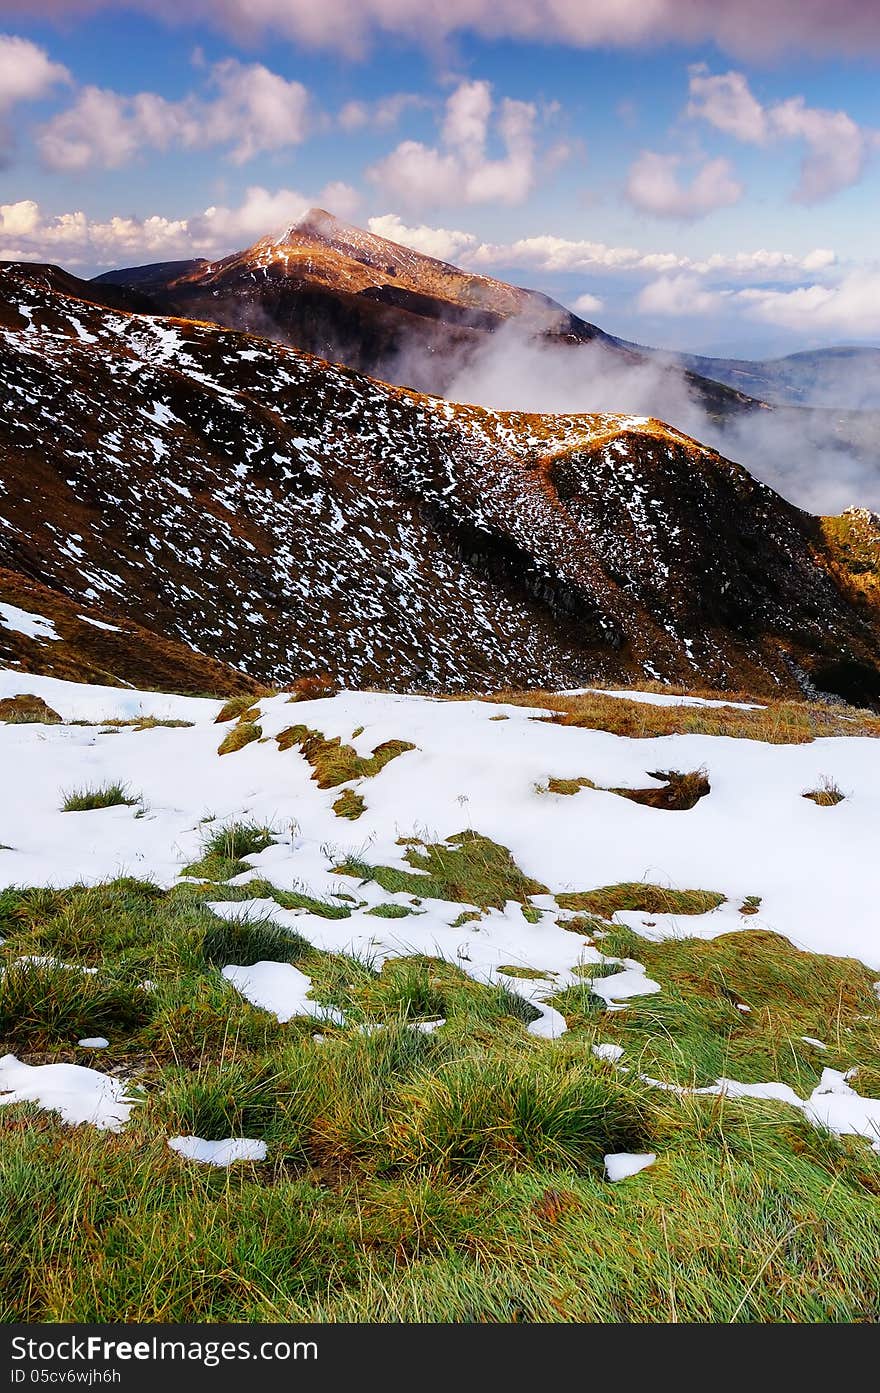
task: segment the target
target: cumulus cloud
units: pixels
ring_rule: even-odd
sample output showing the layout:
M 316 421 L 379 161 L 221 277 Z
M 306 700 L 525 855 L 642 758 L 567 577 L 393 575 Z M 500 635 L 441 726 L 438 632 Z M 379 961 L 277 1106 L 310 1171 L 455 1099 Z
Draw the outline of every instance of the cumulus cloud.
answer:
M 630 169 L 625 190 L 626 198 L 637 210 L 656 216 L 689 220 L 702 217 L 718 209 L 738 202 L 745 190 L 735 177 L 731 165 L 726 159 L 718 158 L 704 161 L 697 169 L 689 183 L 681 182 L 680 169 L 683 162 L 681 156 L 644 150 Z
M 533 104 L 506 98 L 496 105 L 489 82 L 477 80 L 460 83 L 447 100 L 438 145 L 432 147 L 411 139 L 400 143 L 390 154 L 367 172 L 370 178 L 389 196 L 407 207 L 472 204 L 487 202 L 518 204 L 531 192 L 536 176 L 536 150 L 535 129 L 537 110 Z M 504 154 L 496 159 L 488 151 L 493 132 Z
M 262 237 L 285 229 L 316 202 L 345 217 L 357 195 L 345 184 L 331 184 L 310 197 L 295 190 L 282 189 L 272 192 L 258 185 L 248 188 L 239 205 L 213 206 L 186 218 L 170 218 L 156 214 L 143 218 L 115 216 L 102 220 L 91 219 L 81 210 L 46 217 L 33 199 L 0 205 L 0 242 L 2 259 L 56 261 L 72 268 L 102 269 L 134 262 L 200 256 L 213 259 L 252 243 Z
M 863 266 L 850 272 L 832 286 L 815 283 L 786 290 L 774 289 L 748 288 L 738 292 L 736 296 L 748 315 L 764 322 L 789 329 L 806 336 L 831 334 L 853 339 L 880 337 L 880 268 Z
M 301 83 L 284 79 L 258 63 L 244 65 L 231 58 L 211 67 L 208 84 L 213 95 L 205 98 L 191 94 L 176 102 L 150 92 L 128 96 L 93 86 L 84 87 L 71 106 L 51 119 L 38 133 L 37 143 L 45 164 L 55 170 L 75 171 L 93 167 L 115 168 L 127 164 L 148 149 L 166 150 L 171 147 L 198 148 L 227 145 L 233 163 L 243 163 L 260 153 L 301 143 L 307 134 L 309 122 L 309 93 Z
M 572 302 L 571 308 L 577 315 L 592 315 L 601 311 L 604 307 L 604 303 L 602 299 L 590 293 L 584 293 Z
M 681 271 L 709 278 L 771 274 L 778 279 L 789 279 L 807 273 L 814 274 L 832 267 L 837 260 L 833 249 L 816 248 L 803 255 L 776 250 L 760 249 L 730 253 L 714 253 L 701 259 L 666 250 L 644 251 L 630 246 L 616 246 L 585 239 L 569 239 L 550 234 L 540 234 L 507 243 L 478 242 L 470 234 L 426 227 L 417 229 L 424 250 L 433 234 L 458 239 L 457 258 L 471 268 L 520 267 L 547 274 L 580 272 L 595 273 L 615 272 L 657 275 Z M 384 228 L 370 226 L 391 239 L 415 245 L 403 235 L 397 236 L 394 232 L 406 232 L 396 215 L 385 215 Z
M 880 52 L 880 11 L 865 0 L 808 0 L 727 0 L 722 6 L 715 0 L 567 0 L 459 0 L 427 8 L 421 0 L 303 0 L 124 0 L 127 7 L 175 23 L 207 22 L 239 39 L 268 32 L 314 46 L 357 55 L 376 37 L 392 34 L 431 44 L 458 33 L 472 32 L 485 37 L 566 43 L 575 46 L 636 46 L 652 42 L 713 43 L 724 51 L 755 58 L 792 51 L 826 54 L 867 54 Z M 122 8 L 120 0 L 5 0 L 5 10 L 35 17 L 63 18 L 105 8 Z
M 803 97 L 798 96 L 766 106 L 761 104 L 752 93 L 744 74 L 733 71 L 723 74 L 709 74 L 704 64 L 690 69 L 688 117 L 703 120 L 717 129 L 743 142 L 759 145 L 781 140 L 800 140 L 806 146 L 799 182 L 792 195 L 795 200 L 808 204 L 817 202 L 859 181 L 871 150 L 878 145 L 878 132 L 860 127 L 846 112 L 807 106 Z
M 405 225 L 396 214 L 385 214 L 369 218 L 368 227 L 370 232 L 429 256 L 445 262 L 456 262 L 464 260 L 469 253 L 477 247 L 479 241 L 474 234 L 460 230 L 434 227 L 423 224 L 413 227 Z
M 647 314 L 684 317 L 696 314 L 701 315 L 715 311 L 721 303 L 720 293 L 706 289 L 705 284 L 693 275 L 680 274 L 672 276 L 661 277 L 644 287 L 637 299 L 637 306 L 640 311 Z
M 59 84 L 70 82 L 70 74 L 64 66 L 51 60 L 45 50 L 27 39 L 0 33 L 0 163 L 5 163 L 13 146 L 13 133 L 9 125 L 9 118 L 13 108 L 20 103 L 39 100 Z
M 688 259 L 671 252 L 644 253 L 632 247 L 618 247 L 585 239 L 569 239 L 550 234 L 540 234 L 505 244 L 483 243 L 470 256 L 470 264 L 482 267 L 496 265 L 528 267 L 543 272 L 657 270 L 689 265 Z
M 15 103 L 39 99 L 44 96 L 57 84 L 70 81 L 70 74 L 64 66 L 51 60 L 45 50 L 27 39 L 0 33 L 0 112 L 6 113 Z

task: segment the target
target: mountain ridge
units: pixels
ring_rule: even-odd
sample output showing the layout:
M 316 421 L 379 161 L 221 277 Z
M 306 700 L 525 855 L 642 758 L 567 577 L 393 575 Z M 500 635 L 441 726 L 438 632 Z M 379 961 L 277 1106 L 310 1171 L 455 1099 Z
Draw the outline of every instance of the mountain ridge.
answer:
M 877 609 L 835 570 L 819 520 L 790 505 L 739 466 L 661 422 L 611 414 L 543 416 L 466 407 L 376 381 L 264 339 L 206 324 L 108 309 L 75 298 L 24 266 L 0 270 L 0 298 L 6 305 L 0 365 L 5 394 L 0 510 L 0 564 L 70 596 L 111 604 L 115 612 L 270 684 L 321 672 L 349 685 L 458 691 L 508 685 L 558 687 L 647 676 L 780 694 L 827 691 L 867 705 L 880 700 Z

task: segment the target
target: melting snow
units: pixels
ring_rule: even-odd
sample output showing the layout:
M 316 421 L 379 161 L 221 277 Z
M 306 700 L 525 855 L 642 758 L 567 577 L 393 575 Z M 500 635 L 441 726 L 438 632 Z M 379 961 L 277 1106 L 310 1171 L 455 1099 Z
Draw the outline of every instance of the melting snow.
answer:
M 624 1153 L 605 1154 L 604 1159 L 605 1169 L 609 1181 L 616 1182 L 627 1178 L 654 1164 L 656 1160 L 656 1153 Z
M 71 1125 L 88 1123 L 101 1130 L 120 1131 L 127 1121 L 135 1100 L 128 1095 L 126 1082 L 82 1066 L 65 1063 L 30 1066 L 8 1053 L 0 1059 L 0 1105 L 22 1102 L 33 1102 L 43 1109 L 58 1112 L 64 1122 Z
M 0 603 L 0 622 L 8 629 L 39 641 L 60 640 L 62 636 L 58 634 L 52 621 L 8 603 Z
M 267 1153 L 267 1147 L 264 1141 L 246 1138 L 232 1138 L 216 1141 L 207 1140 L 194 1136 L 176 1136 L 168 1139 L 167 1145 L 181 1156 L 201 1163 L 221 1167 L 225 1167 L 242 1160 L 259 1161 L 265 1160 Z
M 252 1004 L 275 1014 L 280 1023 L 287 1022 L 295 1016 L 309 1016 L 342 1024 L 344 1017 L 336 1008 L 324 1006 L 307 996 L 312 984 L 310 978 L 288 963 L 263 960 L 250 966 L 229 965 L 223 968 L 222 975 Z

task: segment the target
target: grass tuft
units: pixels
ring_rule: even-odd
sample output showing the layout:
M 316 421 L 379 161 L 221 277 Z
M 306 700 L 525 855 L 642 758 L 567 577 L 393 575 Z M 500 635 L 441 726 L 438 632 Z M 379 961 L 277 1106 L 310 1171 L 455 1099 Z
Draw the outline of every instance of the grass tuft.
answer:
M 337 816 L 351 820 L 356 820 L 366 811 L 366 803 L 360 794 L 350 789 L 345 789 L 343 793 L 335 800 L 332 806 L 334 812 Z
M 297 963 L 308 957 L 313 950 L 308 940 L 298 933 L 281 927 L 270 920 L 223 920 L 218 918 L 205 932 L 202 944 L 202 952 L 206 962 L 221 967 L 232 963 L 241 966 L 249 966 L 264 960 L 291 963 Z
M 296 725 L 283 730 L 276 738 L 280 751 L 298 748 L 313 770 L 312 778 L 321 789 L 328 789 L 358 778 L 373 778 L 392 760 L 415 748 L 414 744 L 399 740 L 386 741 L 376 747 L 370 757 L 359 756 L 351 745 L 342 745 L 340 737 L 326 738 L 319 732 L 302 725 Z
M 845 795 L 835 781 L 827 776 L 823 776 L 818 787 L 804 792 L 803 797 L 812 801 L 819 806 L 826 807 L 835 806 L 845 800 Z
M 111 1040 L 120 1033 L 128 1034 L 149 1020 L 151 1009 L 150 995 L 139 986 L 107 980 L 102 974 L 85 973 L 77 967 L 60 964 L 11 961 L 4 966 L 0 980 L 0 1037 L 11 1043 L 31 1047 L 60 1044 L 73 1045 L 79 1037 L 104 1034 Z
M 240 750 L 250 743 L 261 738 L 262 734 L 262 727 L 249 721 L 242 721 L 231 729 L 218 746 L 218 755 L 223 755 Z
M 213 881 L 225 881 L 250 869 L 243 857 L 260 853 L 272 844 L 274 839 L 270 829 L 255 822 L 242 820 L 233 822 L 206 834 L 202 846 L 202 856 L 199 860 L 184 867 L 181 874 Z
M 137 806 L 142 800 L 139 795 L 132 795 L 128 785 L 114 782 L 90 788 L 72 789 L 62 793 L 62 812 L 77 812 L 104 809 L 115 806 Z
M 547 893 L 545 886 L 523 874 L 506 848 L 471 830 L 452 835 L 445 843 L 425 844 L 415 841 L 408 842 L 404 858 L 414 870 L 408 871 L 386 866 L 372 866 L 358 858 L 350 857 L 337 868 L 339 873 L 357 877 L 363 882 L 374 881 L 389 893 L 406 892 L 415 896 L 473 904 L 482 909 L 491 907 L 502 908 L 509 899 L 526 904 L 530 896 Z
M 647 883 L 621 883 L 583 892 L 558 893 L 556 899 L 561 908 L 596 915 L 603 919 L 610 919 L 617 910 L 643 912 L 650 914 L 701 914 L 709 912 L 725 902 L 725 896 L 717 892 L 698 890 L 674 890 Z

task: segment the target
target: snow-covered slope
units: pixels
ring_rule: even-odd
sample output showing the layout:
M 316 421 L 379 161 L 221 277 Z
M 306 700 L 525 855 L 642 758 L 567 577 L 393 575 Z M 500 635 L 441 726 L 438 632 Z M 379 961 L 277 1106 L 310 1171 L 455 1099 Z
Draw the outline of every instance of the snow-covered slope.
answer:
M 811 684 L 867 704 L 880 696 L 876 613 L 862 604 L 829 560 L 818 524 L 722 457 L 658 422 L 610 415 L 546 416 L 487 412 L 396 389 L 260 339 L 203 325 L 111 311 L 72 297 L 49 271 L 13 266 L 0 273 L 3 330 L 0 340 L 0 563 L 99 610 L 107 623 L 133 622 L 272 683 L 322 671 L 348 684 L 440 689 L 571 685 L 652 675 L 756 690 L 796 692 Z
M 407 869 L 407 837 L 434 844 L 471 830 L 508 849 L 522 871 L 549 891 L 531 898 L 541 915 L 531 924 L 517 902 L 454 928 L 463 906 L 425 898 L 418 915 L 388 921 L 358 910 L 333 921 L 259 900 L 228 911 L 269 913 L 323 947 L 392 954 L 422 950 L 452 959 L 481 976 L 507 962 L 564 976 L 583 958 L 584 938 L 558 925 L 573 914 L 558 909 L 555 896 L 629 881 L 715 892 L 725 901 L 707 914 L 672 915 L 619 912 L 643 937 L 683 934 L 711 937 L 738 929 L 768 928 L 813 951 L 855 956 L 880 971 L 875 844 L 880 812 L 880 740 L 838 737 L 792 746 L 696 735 L 639 740 L 545 722 L 531 707 L 360 692 L 293 704 L 283 695 L 258 701 L 260 737 L 233 753 L 218 756 L 218 745 L 231 726 L 215 724 L 218 702 L 87 687 L 2 672 L 0 698 L 26 689 L 40 696 L 67 721 L 146 717 L 191 721 L 191 727 L 140 729 L 92 725 L 0 725 L 0 767 L 17 796 L 0 807 L 0 885 L 90 883 L 125 873 L 171 885 L 199 855 L 205 831 L 246 818 L 272 826 L 276 839 L 234 883 L 257 877 L 320 897 L 357 885 L 336 869 L 347 857 Z M 321 789 L 299 748 L 279 748 L 278 734 L 300 724 L 367 756 L 389 739 L 413 744 L 376 774 Z M 691 810 L 674 812 L 640 805 L 604 788 L 644 788 L 655 769 L 702 769 L 712 788 Z M 139 803 L 84 813 L 61 812 L 63 790 L 124 783 Z M 346 787 L 359 793 L 367 807 L 355 822 L 337 815 L 332 806 Z M 836 806 L 822 807 L 801 795 L 831 779 L 844 796 Z M 548 779 L 588 779 L 600 786 L 569 795 L 548 792 Z M 388 899 L 409 905 L 410 894 L 389 896 L 372 882 L 357 889 L 368 906 Z M 760 913 L 740 913 L 749 897 L 760 897 Z

